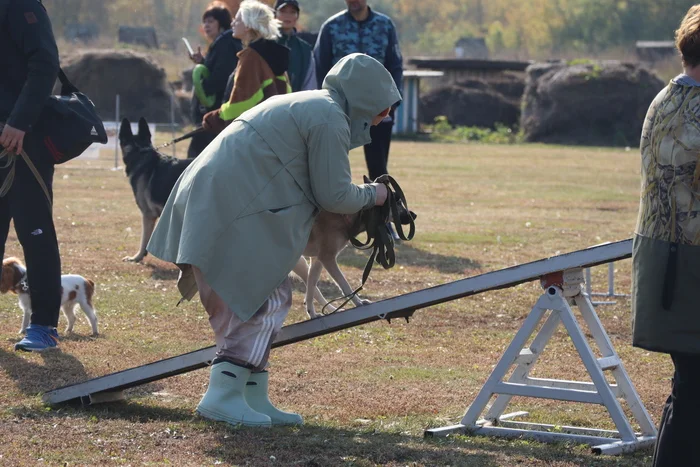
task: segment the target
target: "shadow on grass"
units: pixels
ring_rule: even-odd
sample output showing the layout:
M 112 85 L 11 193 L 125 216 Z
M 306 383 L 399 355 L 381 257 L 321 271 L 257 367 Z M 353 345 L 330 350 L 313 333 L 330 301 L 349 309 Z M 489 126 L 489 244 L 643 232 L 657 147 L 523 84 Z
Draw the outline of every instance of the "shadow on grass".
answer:
M 82 334 L 74 332 L 70 334 L 63 334 L 61 337 L 61 341 L 84 342 L 93 342 L 104 337 L 102 333 L 96 336 L 89 334 Z
M 32 395 L 40 393 L 78 381 L 88 380 L 88 376 L 82 363 L 74 356 L 63 352 L 59 349 L 50 350 L 39 354 L 43 360 L 43 364 L 37 363 L 26 358 L 26 353 L 10 352 L 0 349 L 0 365 L 9 377 L 16 381 L 18 387 L 23 393 Z
M 302 427 L 248 428 L 231 426 L 221 422 L 213 422 L 202 418 L 194 412 L 194 407 L 165 407 L 153 405 L 148 399 L 133 398 L 122 402 L 85 407 L 65 406 L 48 411 L 30 410 L 32 418 L 56 419 L 70 417 L 74 422 L 81 417 L 92 423 L 110 420 L 123 420 L 135 425 L 158 423 L 168 424 L 168 428 L 162 436 L 175 437 L 185 435 L 190 438 L 201 437 L 201 453 L 225 465 L 288 465 L 311 466 L 344 465 L 374 466 L 379 465 L 442 465 L 486 467 L 509 465 L 548 465 L 556 461 L 558 465 L 587 466 L 641 466 L 650 464 L 651 449 L 620 457 L 593 456 L 586 447 L 562 444 L 548 444 L 520 440 L 510 441 L 485 437 L 455 436 L 447 438 L 427 438 L 403 433 L 382 431 L 369 427 L 334 427 L 317 424 L 312 420 Z M 135 432 L 143 432 L 142 428 L 134 426 Z
M 396 246 L 396 265 L 393 267 L 402 266 L 409 266 L 433 268 L 443 273 L 450 274 L 463 274 L 471 270 L 477 269 L 481 268 L 481 264 L 470 259 L 456 256 L 451 256 L 428 252 L 419 249 L 412 246 L 407 242 L 403 242 Z M 359 250 L 348 246 L 339 256 L 338 262 L 343 265 L 363 269 L 369 257 L 371 250 Z M 382 268 L 377 263 L 374 267 Z
M 171 264 L 170 267 L 164 267 L 160 264 L 153 263 L 149 262 L 148 263 L 144 262 L 143 265 L 147 267 L 151 270 L 151 278 L 155 280 L 177 280 L 179 275 L 179 270 Z
M 649 449 L 624 458 L 592 456 L 586 447 L 578 447 L 561 444 L 550 445 L 541 443 L 524 441 L 511 441 L 482 437 L 459 436 L 450 438 L 427 438 L 393 432 L 384 432 L 363 428 L 358 429 L 331 427 L 309 424 L 300 428 L 274 428 L 270 430 L 226 427 L 222 424 L 217 424 L 218 445 L 213 446 L 207 451 L 208 455 L 225 464 L 268 465 L 274 462 L 280 465 L 318 466 L 337 465 L 367 466 L 384 465 L 399 466 L 407 465 L 487 467 L 509 465 L 548 465 L 554 462 L 560 464 L 586 466 L 633 466 L 648 465 Z

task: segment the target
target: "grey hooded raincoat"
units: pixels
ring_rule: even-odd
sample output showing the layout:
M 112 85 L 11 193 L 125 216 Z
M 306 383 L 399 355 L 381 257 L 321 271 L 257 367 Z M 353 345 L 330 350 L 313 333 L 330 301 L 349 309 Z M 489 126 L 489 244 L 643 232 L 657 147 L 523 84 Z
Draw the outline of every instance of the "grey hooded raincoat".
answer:
M 315 216 L 321 209 L 338 213 L 353 213 L 374 206 L 377 192 L 372 185 L 352 184 L 348 154 L 351 149 L 370 142 L 369 131 L 372 118 L 401 99 L 390 73 L 376 60 L 364 54 L 352 54 L 339 61 L 328 74 L 321 90 L 301 92 L 271 98 L 241 115 L 220 134 L 183 173 L 170 195 L 156 229 L 148 245 L 148 251 L 157 257 L 177 264 L 182 270 L 177 286 L 184 298 L 191 299 L 198 291 L 190 265 L 195 265 L 202 271 L 207 282 L 242 320 L 247 321 L 290 272 L 305 248 Z

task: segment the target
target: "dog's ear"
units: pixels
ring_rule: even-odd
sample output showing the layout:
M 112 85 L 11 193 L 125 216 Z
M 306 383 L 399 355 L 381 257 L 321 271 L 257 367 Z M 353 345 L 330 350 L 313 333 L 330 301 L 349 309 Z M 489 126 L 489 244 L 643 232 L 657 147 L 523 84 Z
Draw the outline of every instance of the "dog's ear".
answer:
M 92 298 L 94 294 L 95 288 L 95 284 L 92 280 L 88 279 L 85 279 L 85 290 L 86 300 L 89 305 L 92 306 Z
M 130 122 L 128 119 L 124 118 L 121 122 L 119 133 L 119 140 L 121 144 L 126 144 L 130 143 L 133 139 L 133 135 Z
M 146 146 L 149 146 L 151 143 L 152 136 L 147 122 L 145 118 L 141 117 L 138 123 L 138 138 L 141 143 Z
M 369 183 L 373 183 L 371 179 L 370 179 L 365 175 L 363 175 L 363 179 L 364 183 L 369 184 Z
M 0 274 L 0 294 L 5 294 L 16 284 L 21 280 L 21 274 L 15 265 L 14 261 L 8 261 L 9 258 L 3 261 L 2 268 Z

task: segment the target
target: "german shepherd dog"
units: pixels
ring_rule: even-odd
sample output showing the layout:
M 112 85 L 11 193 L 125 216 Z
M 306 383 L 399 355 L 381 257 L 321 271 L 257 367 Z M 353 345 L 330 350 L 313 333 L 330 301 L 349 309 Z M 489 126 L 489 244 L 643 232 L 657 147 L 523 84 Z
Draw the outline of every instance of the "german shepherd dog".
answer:
M 140 262 L 147 254 L 146 247 L 167 200 L 178 178 L 194 159 L 185 160 L 161 154 L 153 147 L 149 128 L 145 118 L 140 118 L 138 125 L 138 132 L 135 136 L 132 132 L 130 122 L 126 119 L 122 120 L 119 132 L 119 140 L 125 166 L 125 170 L 134 194 L 136 203 L 142 213 L 142 222 L 141 241 L 139 251 L 133 256 L 124 257 L 123 261 Z

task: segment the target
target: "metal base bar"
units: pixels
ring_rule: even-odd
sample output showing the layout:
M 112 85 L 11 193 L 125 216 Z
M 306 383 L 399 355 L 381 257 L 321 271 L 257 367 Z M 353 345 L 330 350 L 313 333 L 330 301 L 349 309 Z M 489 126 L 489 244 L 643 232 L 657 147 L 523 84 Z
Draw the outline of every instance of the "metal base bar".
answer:
M 565 442 L 590 445 L 592 450 L 595 454 L 616 455 L 632 452 L 641 448 L 654 445 L 657 436 L 638 436 L 634 441 L 624 441 L 602 436 L 593 436 L 578 434 L 532 430 L 515 429 L 493 426 L 480 426 L 468 427 L 460 424 L 441 428 L 430 429 L 425 432 L 425 437 L 445 437 L 455 433 L 499 437 L 511 439 L 530 439 L 545 443 L 560 442 Z
M 604 437 L 610 439 L 620 436 L 618 430 L 608 430 L 596 428 L 582 427 L 577 427 L 565 425 L 555 425 L 551 424 L 527 422 L 510 420 L 501 418 L 497 425 L 508 428 L 525 428 L 533 430 L 552 432 L 559 432 L 582 435 L 591 436 Z M 484 420 L 477 424 L 483 425 L 488 422 Z
M 590 268 L 586 268 L 585 274 L 586 276 L 586 292 L 591 297 L 620 298 L 628 298 L 632 296 L 629 294 L 621 294 L 615 292 L 614 276 L 614 263 L 610 262 L 608 265 L 608 292 L 592 292 L 592 286 L 591 273 Z M 612 305 L 618 303 L 615 301 L 606 301 L 602 302 L 599 301 L 591 303 L 595 306 L 602 305 Z

